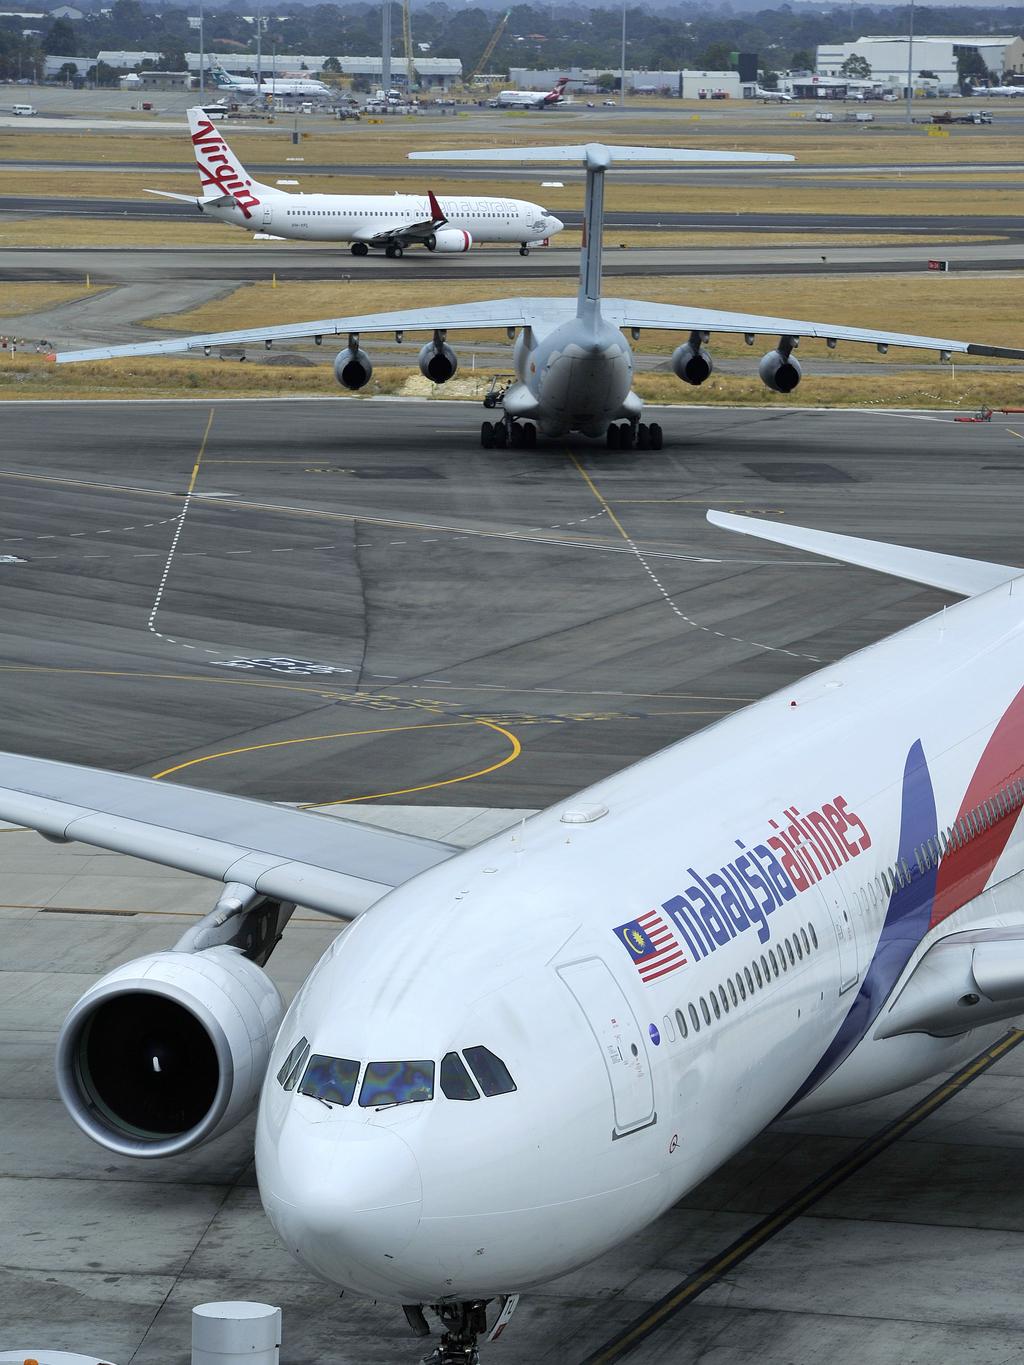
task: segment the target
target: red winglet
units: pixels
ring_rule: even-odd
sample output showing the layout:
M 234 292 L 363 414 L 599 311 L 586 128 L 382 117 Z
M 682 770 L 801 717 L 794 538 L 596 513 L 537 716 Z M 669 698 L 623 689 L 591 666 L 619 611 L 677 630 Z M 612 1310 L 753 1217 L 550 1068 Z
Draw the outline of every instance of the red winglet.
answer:
M 56 362 L 56 353 L 51 352 L 46 354 L 45 359 L 50 362 Z
M 428 201 L 433 221 L 441 223 L 447 222 L 446 216 L 442 210 L 433 192 L 428 189 Z

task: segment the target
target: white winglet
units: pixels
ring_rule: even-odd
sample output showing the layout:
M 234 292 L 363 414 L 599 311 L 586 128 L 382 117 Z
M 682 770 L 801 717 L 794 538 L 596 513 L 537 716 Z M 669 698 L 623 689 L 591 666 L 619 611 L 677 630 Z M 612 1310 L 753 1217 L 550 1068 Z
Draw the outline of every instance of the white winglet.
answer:
M 1024 575 L 1021 568 L 794 526 L 785 526 L 759 519 L 709 510 L 706 519 L 712 524 L 725 529 L 827 557 L 968 597 L 975 596 Z

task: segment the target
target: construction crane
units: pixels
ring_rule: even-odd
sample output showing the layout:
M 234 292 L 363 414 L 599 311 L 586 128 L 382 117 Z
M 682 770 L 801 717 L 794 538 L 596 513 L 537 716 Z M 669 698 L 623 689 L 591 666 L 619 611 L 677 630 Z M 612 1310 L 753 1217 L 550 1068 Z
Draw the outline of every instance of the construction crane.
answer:
M 403 28 L 404 49 L 407 67 L 407 88 L 411 90 L 416 80 L 411 29 L 410 0 L 402 0 Z
M 472 86 L 485 69 L 497 46 L 503 34 L 511 15 L 511 9 L 503 15 L 499 22 L 481 56 L 469 79 L 468 84 Z

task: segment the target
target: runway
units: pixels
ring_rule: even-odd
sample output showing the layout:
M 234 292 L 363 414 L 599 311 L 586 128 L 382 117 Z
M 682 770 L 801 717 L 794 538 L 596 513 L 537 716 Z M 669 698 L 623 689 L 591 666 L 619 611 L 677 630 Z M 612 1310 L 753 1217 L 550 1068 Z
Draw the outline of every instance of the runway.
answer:
M 179 300 L 186 300 L 192 287 L 221 283 L 225 286 L 276 276 L 278 281 L 327 281 L 337 285 L 349 280 L 492 280 L 499 295 L 505 297 L 513 280 L 520 290 L 525 282 L 578 277 L 579 249 L 555 246 L 535 250 L 523 259 L 516 248 L 479 250 L 460 255 L 438 255 L 411 247 L 399 261 L 379 253 L 354 258 L 345 244 L 321 246 L 240 241 L 239 245 L 201 248 L 101 248 L 51 249 L 0 247 L 0 280 L 80 283 L 87 275 L 93 285 L 144 286 L 171 290 Z M 603 273 L 609 294 L 616 293 L 615 280 L 641 280 L 652 275 L 681 276 L 889 274 L 928 271 L 930 258 L 946 260 L 955 271 L 1020 271 L 1024 266 L 1024 241 L 871 246 L 829 246 L 824 238 L 809 246 L 685 248 L 616 247 L 613 231 L 606 239 Z M 630 298 L 639 286 L 629 284 Z M 179 311 L 180 301 L 167 311 Z
M 1 746 L 284 801 L 359 803 L 367 816 L 438 833 L 499 828 L 845 654 L 941 608 L 944 594 L 726 535 L 703 520 L 710 506 L 1011 563 L 1018 559 L 1022 429 L 1012 418 L 964 428 L 942 414 L 666 408 L 666 450 L 610 453 L 592 442 L 553 443 L 534 451 L 481 451 L 470 405 L 336 399 L 317 401 L 7 404 L 0 515 Z M 91 1350 L 123 1365 L 186 1365 L 191 1304 L 240 1296 L 284 1305 L 285 1359 L 351 1365 L 417 1360 L 423 1353 L 396 1310 L 337 1295 L 307 1278 L 277 1244 L 259 1207 L 251 1166 L 251 1125 L 174 1162 L 131 1165 L 102 1152 L 74 1130 L 55 1099 L 51 1062 L 55 1031 L 69 1005 L 106 966 L 168 944 L 213 902 L 209 884 L 89 850 L 0 831 L 4 951 L 0 958 L 0 1088 L 6 1116 L 0 1187 L 7 1215 L 0 1230 L 0 1343 Z M 633 1353 L 638 1365 L 756 1357 L 765 1363 L 1011 1360 L 1024 1322 L 1008 1265 L 1024 1251 L 1024 1199 L 1011 1157 L 1024 1144 L 1023 1057 L 1018 1050 L 763 1246 Z M 635 1241 L 524 1301 L 494 1356 L 516 1365 L 579 1365 L 685 1278 L 924 1095 L 927 1087 L 853 1110 L 777 1125 Z M 319 917 L 301 913 L 270 964 L 289 995 L 336 931 Z
M 1024 225 L 1019 214 L 982 214 L 902 215 L 842 213 L 780 213 L 755 210 L 730 212 L 639 210 L 605 212 L 606 230 L 725 231 L 804 231 L 823 234 L 839 232 L 999 234 L 1017 238 L 1024 236 Z M 77 197 L 68 200 L 53 196 L 5 196 L 0 196 L 0 212 L 63 217 L 107 217 L 123 220 L 146 220 L 189 221 L 198 217 L 193 205 L 161 200 Z M 558 214 L 569 228 L 578 228 L 582 222 L 582 212 L 566 209 Z

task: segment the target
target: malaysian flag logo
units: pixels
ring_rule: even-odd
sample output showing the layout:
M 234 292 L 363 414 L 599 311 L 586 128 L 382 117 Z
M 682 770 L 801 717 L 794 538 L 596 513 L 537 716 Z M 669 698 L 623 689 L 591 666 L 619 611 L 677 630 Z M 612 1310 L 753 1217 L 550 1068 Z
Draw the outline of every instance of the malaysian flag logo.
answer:
M 686 964 L 687 960 L 676 938 L 659 913 L 652 910 L 625 924 L 615 927 L 614 932 L 633 960 L 642 979 L 646 982 L 654 980 Z

